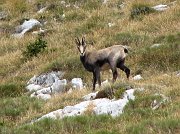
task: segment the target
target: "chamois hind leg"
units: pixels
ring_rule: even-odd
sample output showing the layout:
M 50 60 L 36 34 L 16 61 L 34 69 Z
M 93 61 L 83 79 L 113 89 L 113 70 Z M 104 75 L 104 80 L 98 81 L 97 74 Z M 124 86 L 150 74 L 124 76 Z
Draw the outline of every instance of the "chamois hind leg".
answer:
M 130 73 L 130 69 L 124 65 L 124 59 L 123 61 L 119 61 L 117 65 L 118 69 L 119 68 L 126 73 L 127 78 L 129 79 Z
M 113 83 L 116 81 L 118 75 L 117 71 L 116 66 L 114 63 L 110 63 L 110 65 L 113 75 L 113 81 L 112 79 Z
M 95 72 L 93 72 L 93 91 L 95 91 L 95 87 L 97 80 Z
M 99 86 L 101 86 L 101 82 L 100 73 L 100 68 L 97 68 L 95 72 L 98 83 Z

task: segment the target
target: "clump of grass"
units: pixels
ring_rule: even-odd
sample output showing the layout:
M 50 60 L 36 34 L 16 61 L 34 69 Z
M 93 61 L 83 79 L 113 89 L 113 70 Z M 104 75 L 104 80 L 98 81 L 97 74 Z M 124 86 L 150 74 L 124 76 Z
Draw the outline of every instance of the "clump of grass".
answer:
M 162 35 L 156 38 L 155 38 L 153 42 L 156 43 L 170 44 L 179 44 L 180 42 L 180 33 L 175 33 L 177 34 L 172 34 L 168 35 L 164 36 L 166 35 Z
M 57 19 L 56 20 L 56 21 L 60 21 L 60 22 L 64 21 L 64 18 L 62 16 L 64 13 L 64 8 L 61 6 L 55 6 L 55 7 L 51 9 L 51 11 L 53 14 L 53 18 Z
M 22 95 L 24 92 L 24 85 L 19 84 L 15 83 L 10 83 L 6 84 L 0 85 L 0 92 L 1 92 L 0 96 L 1 98 L 4 97 L 2 98 L 7 97 L 16 97 Z
M 41 132 L 42 133 L 49 133 L 47 132 L 53 133 L 57 133 L 62 132 L 62 131 L 66 133 L 81 134 L 88 132 L 89 133 L 93 133 L 99 131 L 99 128 L 102 132 L 102 128 L 103 126 L 103 129 L 107 122 L 112 122 L 112 118 L 110 116 L 106 115 L 99 115 L 101 116 L 91 115 L 93 116 L 83 115 L 85 116 L 80 116 L 63 118 L 62 120 L 57 120 L 49 119 L 47 118 L 35 123 L 32 125 L 27 125 L 17 128 L 15 128 L 14 132 L 18 134 L 19 133 L 32 132 L 37 133 Z M 93 129 L 96 128 L 96 130 Z M 100 124 L 102 125 L 99 125 Z
M 9 10 L 12 16 L 24 13 L 26 10 L 27 12 L 28 6 L 28 5 L 26 1 L 22 0 L 7 0 L 5 4 L 6 4 L 6 9 Z
M 167 35 L 166 36 L 162 35 L 158 37 L 156 37 L 152 43 L 154 43 L 161 44 L 157 47 L 152 48 L 150 47 L 146 47 L 143 49 L 138 50 L 140 51 L 135 52 L 137 57 L 138 57 L 138 61 L 137 61 L 140 66 L 144 68 L 150 68 L 159 71 L 177 71 L 180 67 L 180 62 L 179 64 L 180 59 L 179 54 L 180 56 L 180 45 L 179 47 L 180 39 L 180 35 L 178 32 L 177 34 L 173 34 Z
M 124 88 L 119 88 L 119 89 L 115 91 L 114 95 L 116 99 L 117 99 L 121 98 L 124 93 L 126 89 Z
M 162 45 L 157 48 L 152 48 L 154 49 L 148 48 L 146 49 L 142 52 L 140 60 L 140 65 L 142 65 L 144 67 L 150 67 L 156 70 L 163 71 L 165 71 L 170 70 L 175 71 L 180 68 L 180 64 L 179 63 L 180 59 L 179 54 L 180 56 L 179 46 L 175 44 L 171 44 L 167 45 Z
M 91 0 L 86 0 L 83 5 L 83 9 L 88 10 L 94 10 L 100 8 L 102 4 L 102 1 L 100 0 L 95 0 L 97 1 Z
M 155 12 L 155 10 L 149 6 L 150 5 L 139 3 L 137 3 L 133 5 L 132 6 L 130 17 L 132 19 L 141 19 L 143 15 L 149 14 Z
M 94 16 L 93 16 L 86 21 L 86 24 L 85 22 L 82 26 L 75 29 L 75 35 L 78 36 L 83 34 L 87 34 L 91 33 L 95 30 L 103 29 L 105 26 L 104 20 L 105 22 L 105 20 L 103 16 L 96 15 Z
M 85 14 L 81 12 L 78 12 L 74 11 L 69 13 L 66 15 L 65 21 L 82 21 L 86 18 L 86 14 Z
M 118 43 L 125 45 L 132 45 L 130 44 L 138 46 L 145 44 L 144 43 L 149 41 L 149 37 L 147 36 L 135 34 L 129 33 L 117 33 L 117 34 L 109 39 L 107 39 L 111 41 L 109 42 L 113 42 L 110 44 L 120 44 Z
M 107 98 L 112 99 L 114 97 L 114 93 L 112 88 L 109 84 L 108 86 L 106 86 L 102 89 L 104 90 L 99 91 L 96 95 L 95 99 L 102 98 Z
M 132 109 L 145 108 L 143 109 L 147 108 L 151 108 L 151 105 L 154 100 L 156 100 L 158 103 L 161 99 L 162 101 L 162 96 L 158 95 L 152 95 L 148 94 L 136 93 L 137 98 L 133 101 L 130 101 L 126 107 L 128 110 L 129 108 Z
M 140 133 L 149 133 L 151 131 L 153 133 L 165 133 L 169 132 L 170 133 L 174 133 L 178 132 L 179 128 L 180 129 L 179 125 L 180 127 L 179 119 L 173 119 L 157 120 L 155 121 L 150 119 L 145 121 L 144 121 L 138 124 L 130 126 L 126 131 L 129 133 L 135 134 Z
M 69 80 L 73 79 L 71 78 L 79 77 L 85 80 L 89 77 L 90 73 L 86 72 L 79 58 L 79 56 L 63 57 L 63 55 L 60 59 L 53 61 L 44 68 L 44 72 L 50 71 L 54 70 L 52 71 L 63 71 L 61 70 L 65 71 L 65 73 L 64 77 Z M 83 74 L 87 73 L 86 74 L 86 75 Z
M 31 42 L 26 46 L 26 50 L 25 50 L 22 52 L 23 56 L 23 60 L 25 60 L 25 61 L 30 59 L 35 56 L 36 58 L 38 54 L 44 51 L 47 46 L 47 44 L 46 46 L 47 42 L 43 40 L 41 40 L 43 39 L 39 37 L 36 41 L 35 39 L 35 42 Z
M 4 107 L 3 108 L 0 112 L 0 116 L 5 118 L 8 117 L 11 119 L 15 120 L 19 118 L 18 117 L 22 115 L 23 114 L 24 114 L 30 109 L 31 109 L 35 110 L 40 111 L 43 103 L 43 101 L 33 98 L 30 98 L 26 96 L 22 97 L 16 98 L 9 98 L 1 99 L 0 103 L 0 107 Z

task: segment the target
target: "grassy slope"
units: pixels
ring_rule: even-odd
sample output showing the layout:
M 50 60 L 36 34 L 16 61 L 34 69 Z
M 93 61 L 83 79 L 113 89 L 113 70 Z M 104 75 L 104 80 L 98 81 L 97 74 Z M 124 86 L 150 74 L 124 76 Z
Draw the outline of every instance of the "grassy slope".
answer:
M 53 31 L 43 38 L 48 42 L 48 50 L 38 56 L 27 62 L 21 62 L 22 52 L 28 43 L 34 41 L 36 37 L 29 34 L 22 39 L 15 39 L 10 37 L 9 33 L 2 34 L 0 38 L 0 77 L 1 81 L 0 86 L 1 95 L 0 102 L 0 133 L 79 133 L 169 133 L 178 133 L 180 130 L 179 117 L 180 107 L 179 103 L 180 87 L 179 79 L 174 72 L 180 70 L 180 24 L 179 20 L 180 16 L 180 3 L 178 2 L 168 10 L 163 12 L 155 12 L 145 16 L 141 16 L 134 20 L 130 20 L 130 12 L 133 5 L 144 2 L 142 0 L 126 1 L 126 6 L 121 10 L 117 5 L 122 1 L 118 0 L 111 1 L 103 6 L 101 1 L 91 0 L 85 1 L 77 0 L 80 7 L 79 9 L 61 7 L 53 9 L 48 12 L 41 15 L 36 15 L 33 4 L 39 2 L 47 4 L 55 3 L 58 4 L 58 0 L 49 1 L 41 0 L 34 0 L 32 4 L 21 2 L 24 0 L 6 0 L 3 2 L 0 1 L 0 10 L 5 10 L 10 13 L 9 20 L 0 21 L 0 27 L 6 27 L 10 28 L 16 26 L 21 18 L 40 18 L 42 15 L 49 23 L 44 27 Z M 88 41 L 96 43 L 88 48 L 92 50 L 102 48 L 116 44 L 125 44 L 132 47 L 132 51 L 127 59 L 126 63 L 130 68 L 134 74 L 141 70 L 144 80 L 138 82 L 132 81 L 127 82 L 135 87 L 143 87 L 147 90 L 142 93 L 137 93 L 138 98 L 137 101 L 130 103 L 127 107 L 124 114 L 114 119 L 108 116 L 93 116 L 86 115 L 81 117 L 71 118 L 56 121 L 50 120 L 44 120 L 33 125 L 23 125 L 31 120 L 51 111 L 61 108 L 67 105 L 72 105 L 81 101 L 81 97 L 89 92 L 91 87 L 84 91 L 78 93 L 74 92 L 71 94 L 56 95 L 48 102 L 41 101 L 27 97 L 29 95 L 25 93 L 24 88 L 26 83 L 34 74 L 38 74 L 55 69 L 66 71 L 65 78 L 70 79 L 74 77 L 82 77 L 85 82 L 91 85 L 91 74 L 86 72 L 80 63 L 78 53 L 75 46 L 74 37 L 85 34 Z M 150 96 L 157 92 L 162 93 L 171 98 L 170 102 L 159 109 L 155 111 L 151 110 L 150 104 L 154 100 Z M 162 3 L 166 4 L 171 0 L 153 0 L 147 3 L 151 6 Z M 127 83 L 124 73 L 120 72 L 118 83 Z M 58 21 L 53 21 L 53 16 L 60 16 L 63 10 L 67 18 L 63 19 L 57 17 Z M 164 45 L 159 48 L 149 49 L 153 43 L 160 43 Z M 106 79 L 111 74 L 107 72 L 103 74 L 102 79 Z M 116 24 L 109 29 L 108 25 L 109 21 Z M 74 3 L 75 0 L 69 0 L 70 3 Z

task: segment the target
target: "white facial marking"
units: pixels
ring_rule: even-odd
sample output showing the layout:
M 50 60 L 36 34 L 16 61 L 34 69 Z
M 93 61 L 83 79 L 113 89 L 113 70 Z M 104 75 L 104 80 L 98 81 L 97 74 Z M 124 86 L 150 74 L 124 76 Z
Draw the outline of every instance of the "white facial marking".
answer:
M 79 48 L 81 55 L 84 56 L 84 47 L 81 45 Z

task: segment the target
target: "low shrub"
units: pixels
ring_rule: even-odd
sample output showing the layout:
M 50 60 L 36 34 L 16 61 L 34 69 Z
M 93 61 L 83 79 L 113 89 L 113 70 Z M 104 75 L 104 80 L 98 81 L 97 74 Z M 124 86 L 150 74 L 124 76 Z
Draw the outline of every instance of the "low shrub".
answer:
M 30 42 L 26 47 L 26 51 L 25 49 L 22 53 L 23 55 L 23 60 L 25 60 L 25 61 L 30 59 L 35 56 L 36 56 L 40 53 L 44 51 L 47 46 L 47 44 L 46 46 L 47 42 L 43 40 L 41 40 L 43 39 L 39 37 L 36 41 L 35 39 L 35 42 Z
M 141 19 L 142 16 L 148 14 L 155 12 L 156 11 L 152 8 L 148 6 L 150 5 L 142 4 L 138 3 L 140 4 L 135 4 L 133 5 L 131 10 L 130 19 Z

